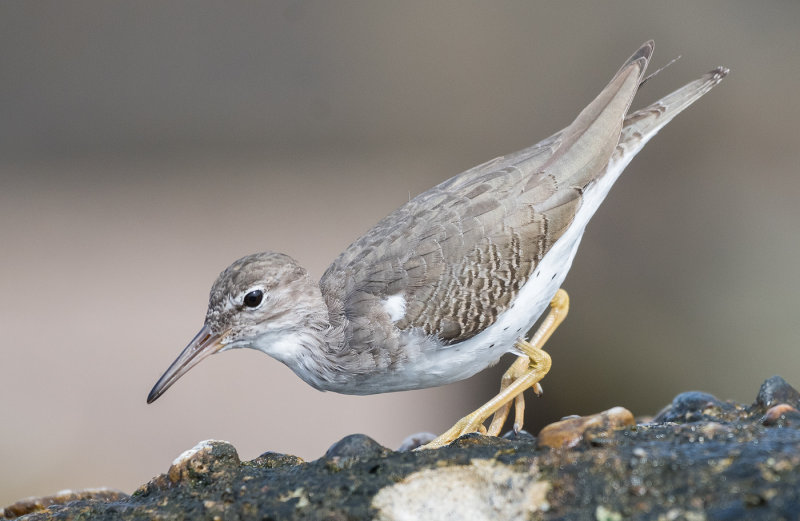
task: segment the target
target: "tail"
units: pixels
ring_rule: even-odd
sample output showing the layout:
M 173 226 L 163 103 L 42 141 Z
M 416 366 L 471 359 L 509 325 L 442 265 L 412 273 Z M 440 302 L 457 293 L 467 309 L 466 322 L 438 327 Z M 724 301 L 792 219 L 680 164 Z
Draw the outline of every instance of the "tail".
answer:
M 688 84 L 647 107 L 627 115 L 621 123 L 621 131 L 617 134 L 619 138 L 605 166 L 597 177 L 587 184 L 584 197 L 585 210 L 581 208 L 581 218 L 584 225 L 595 211 L 621 173 L 633 158 L 656 133 L 679 113 L 688 107 L 722 80 L 729 71 L 723 67 L 718 67 L 700 78 Z
M 729 69 L 722 67 L 717 67 L 700 78 L 684 86 L 647 107 L 629 114 L 624 121 L 618 144 L 609 164 L 614 164 L 620 172 L 651 138 L 677 115 L 717 85 L 729 73 Z

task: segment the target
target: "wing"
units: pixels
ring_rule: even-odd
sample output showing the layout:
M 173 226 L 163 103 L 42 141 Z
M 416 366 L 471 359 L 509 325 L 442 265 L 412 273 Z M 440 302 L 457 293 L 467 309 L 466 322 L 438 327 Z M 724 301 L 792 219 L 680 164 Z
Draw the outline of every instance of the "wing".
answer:
M 569 226 L 581 204 L 583 189 L 601 174 L 617 144 L 624 119 L 653 49 L 650 41 L 628 60 L 608 85 L 569 127 L 532 147 L 493 160 L 458 175 L 425 192 L 389 215 L 344 251 L 320 279 L 326 295 L 336 296 L 328 307 L 341 310 L 346 319 L 363 321 L 351 329 L 351 345 L 377 346 L 392 335 L 385 326 L 388 313 L 382 304 L 388 296 L 399 295 L 406 306 L 391 321 L 400 330 L 418 328 L 448 344 L 468 339 L 493 323 L 508 307 L 537 264 Z

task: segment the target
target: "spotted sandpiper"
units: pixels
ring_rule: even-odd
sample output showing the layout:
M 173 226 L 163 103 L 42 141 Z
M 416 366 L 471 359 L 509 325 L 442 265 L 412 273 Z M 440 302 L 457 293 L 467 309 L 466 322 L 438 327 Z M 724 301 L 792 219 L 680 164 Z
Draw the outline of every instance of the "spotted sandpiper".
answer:
M 539 393 L 539 382 L 550 369 L 551 359 L 541 347 L 568 313 L 568 296 L 560 287 L 570 267 L 587 224 L 619 175 L 646 142 L 674 117 L 722 80 L 729 70 L 719 67 L 642 110 L 627 114 L 653 51 L 653 41 L 644 43 L 570 126 L 533 146 L 474 167 L 413 198 L 385 218 L 347 248 L 324 273 L 318 284 L 291 256 L 273 252 L 256 253 L 237 260 L 220 274 L 212 287 L 204 326 L 153 387 L 146 401 L 153 402 L 194 365 L 211 354 L 235 348 L 254 348 L 286 364 L 303 380 L 319 390 L 362 395 L 433 387 L 465 379 L 498 362 L 505 352 L 519 356 L 502 378 L 500 393 L 425 447 L 442 447 L 464 433 L 479 431 L 497 436 L 514 402 L 516 430 L 521 429 L 524 412 L 523 391 L 532 387 Z M 549 312 L 529 341 L 522 339 L 549 306 Z M 495 414 L 487 430 L 483 423 Z

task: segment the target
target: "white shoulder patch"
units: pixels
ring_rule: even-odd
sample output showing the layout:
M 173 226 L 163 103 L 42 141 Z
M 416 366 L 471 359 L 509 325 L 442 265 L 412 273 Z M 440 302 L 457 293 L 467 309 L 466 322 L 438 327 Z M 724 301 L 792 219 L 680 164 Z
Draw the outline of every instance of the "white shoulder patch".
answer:
M 390 296 L 383 301 L 383 305 L 384 309 L 387 313 L 392 321 L 396 322 L 404 318 L 406 309 L 406 299 L 400 294 Z

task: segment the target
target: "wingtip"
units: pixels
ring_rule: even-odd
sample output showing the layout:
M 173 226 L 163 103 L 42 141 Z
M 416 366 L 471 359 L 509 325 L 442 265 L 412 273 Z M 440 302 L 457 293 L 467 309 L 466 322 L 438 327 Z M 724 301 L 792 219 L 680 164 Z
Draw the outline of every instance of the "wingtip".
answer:
M 617 77 L 633 65 L 638 65 L 640 78 L 642 77 L 652 56 L 654 48 L 654 40 L 649 40 L 640 46 L 638 50 L 628 59 L 618 71 L 615 77 Z
M 654 40 L 648 40 L 640 46 L 640 48 L 632 55 L 628 61 L 630 63 L 638 60 L 643 59 L 647 62 L 651 59 L 654 49 Z

